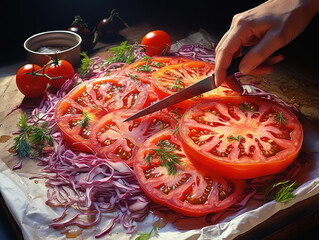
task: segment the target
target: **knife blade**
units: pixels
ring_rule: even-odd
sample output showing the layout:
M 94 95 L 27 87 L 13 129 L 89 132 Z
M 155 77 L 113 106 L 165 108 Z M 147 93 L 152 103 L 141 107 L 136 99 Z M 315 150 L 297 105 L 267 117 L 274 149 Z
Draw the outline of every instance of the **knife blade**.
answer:
M 124 120 L 124 122 L 136 119 L 160 110 L 191 98 L 214 89 L 216 88 L 214 78 L 214 74 L 209 76 L 176 93 L 165 98 L 143 109 Z M 239 71 L 238 69 L 240 61 L 244 57 L 245 53 L 238 57 L 233 59 L 227 70 L 227 76 Z

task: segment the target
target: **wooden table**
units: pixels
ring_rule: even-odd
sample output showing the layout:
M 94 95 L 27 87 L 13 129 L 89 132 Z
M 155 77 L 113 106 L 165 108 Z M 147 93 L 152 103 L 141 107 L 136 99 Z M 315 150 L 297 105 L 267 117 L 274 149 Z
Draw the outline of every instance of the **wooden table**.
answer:
M 261 88 L 269 92 L 276 94 L 286 101 L 295 104 L 306 118 L 314 131 L 316 141 L 319 145 L 319 131 L 317 127 L 319 122 L 319 80 L 317 70 L 308 65 L 303 64 L 303 60 L 296 58 L 289 58 L 276 66 L 276 71 L 272 74 L 259 79 Z M 291 208 L 279 212 L 263 223 L 250 230 L 236 239 L 289 239 L 298 236 L 305 238 L 312 236 L 316 233 L 319 233 L 319 194 L 295 205 Z M 160 28 L 165 30 L 172 36 L 172 43 L 187 36 L 190 32 L 186 29 L 182 28 L 178 29 L 167 26 L 162 26 L 151 24 L 139 24 L 121 31 L 121 36 L 117 41 L 107 44 L 98 43 L 91 53 L 92 56 L 97 55 L 104 56 L 108 48 L 119 44 L 122 40 L 126 39 L 131 43 L 138 42 L 149 31 Z M 1 72 L 0 85 L 2 86 L 1 95 L 3 97 L 10 91 L 15 91 L 13 82 L 8 86 L 3 86 L 3 80 L 9 78 L 14 81 L 14 73 L 26 62 L 21 62 L 14 65 L 2 67 Z M 244 81 L 249 81 L 251 80 L 248 76 Z M 319 151 L 319 147 L 318 145 L 316 155 Z M 7 107 L 13 107 L 8 103 Z M 14 95 L 19 96 L 19 94 Z

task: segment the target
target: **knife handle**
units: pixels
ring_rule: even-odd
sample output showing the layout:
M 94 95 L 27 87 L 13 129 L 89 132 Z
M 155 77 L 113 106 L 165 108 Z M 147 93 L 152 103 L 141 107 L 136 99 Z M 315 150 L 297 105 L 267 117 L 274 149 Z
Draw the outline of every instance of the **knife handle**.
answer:
M 229 66 L 226 71 L 226 76 L 232 75 L 233 74 L 237 72 L 239 72 L 239 65 L 244 56 L 247 54 L 252 47 L 246 47 L 242 49 L 241 53 L 242 53 L 239 57 L 233 58 Z M 272 57 L 273 57 L 281 55 L 282 58 L 283 58 L 282 54 L 278 53 L 278 50 L 277 50 L 268 57 L 267 60 Z M 278 60 L 276 62 L 272 63 L 273 64 L 278 62 Z M 283 60 L 281 59 L 279 61 Z

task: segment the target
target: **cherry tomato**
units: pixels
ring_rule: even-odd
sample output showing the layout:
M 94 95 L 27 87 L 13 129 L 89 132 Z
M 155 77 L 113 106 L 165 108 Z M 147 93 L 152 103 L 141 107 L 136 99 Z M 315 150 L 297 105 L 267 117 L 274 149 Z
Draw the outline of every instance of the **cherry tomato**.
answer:
M 139 147 L 147 138 L 160 131 L 163 129 L 171 127 L 177 128 L 177 122 L 167 114 L 163 112 L 159 112 L 142 117 L 133 121 L 123 122 L 123 121 L 135 112 L 129 111 L 116 111 L 108 114 L 101 118 L 94 126 L 90 136 L 90 140 L 93 148 L 101 157 L 117 161 L 123 161 L 131 167 L 133 166 L 134 158 Z
M 303 131 L 301 126 L 296 117 L 286 108 L 272 101 L 256 97 L 224 97 L 210 101 L 207 101 L 190 108 L 184 113 L 180 125 L 180 133 L 182 143 L 186 152 L 197 167 L 220 173 L 225 176 L 236 178 L 243 178 L 247 179 L 276 173 L 284 169 L 295 159 L 299 152 L 303 141 Z
M 48 66 L 45 67 L 44 72 L 45 74 L 54 79 L 48 79 L 47 77 L 47 82 L 52 86 L 59 88 L 63 85 L 66 80 L 71 79 L 74 75 L 74 70 L 72 65 L 67 61 L 63 59 L 61 60 L 55 59 L 47 63 Z
M 167 129 L 161 131 L 147 139 L 138 152 L 135 158 L 134 167 L 134 171 L 140 186 L 149 197 L 156 203 L 166 206 L 171 209 L 184 215 L 191 216 L 202 216 L 214 212 L 221 211 L 227 208 L 237 201 L 242 194 L 245 184 L 245 180 L 239 180 L 227 179 L 220 176 L 209 173 L 199 172 L 194 166 L 186 155 L 176 134 L 172 134 L 172 129 Z M 169 173 L 169 169 L 163 164 L 161 164 L 160 154 L 154 151 L 160 151 L 167 156 L 174 154 L 179 157 L 179 164 L 175 164 L 176 173 Z M 164 146 L 168 146 L 169 150 L 163 151 Z
M 161 55 L 165 49 L 166 52 L 169 52 L 171 45 L 171 40 L 168 34 L 165 32 L 161 30 L 156 30 L 146 34 L 143 38 L 141 42 L 141 46 L 142 44 L 145 48 L 145 51 L 146 55 L 150 56 Z
M 134 81 L 133 81 L 128 78 L 121 77 L 121 79 L 107 78 L 86 82 L 78 86 L 69 92 L 57 105 L 55 113 L 55 117 L 57 125 L 67 141 L 74 147 L 80 150 L 90 152 L 94 152 L 91 143 L 89 139 L 94 123 L 101 118 L 108 112 L 109 112 L 121 109 L 128 110 L 138 110 L 149 104 L 148 102 L 148 96 L 147 87 L 143 85 L 135 85 Z
M 22 94 L 29 98 L 36 98 L 44 94 L 45 91 L 47 87 L 47 78 L 42 76 L 37 75 L 35 72 L 41 69 L 41 67 L 37 65 L 33 64 L 26 64 L 19 69 L 16 75 L 16 83 L 18 88 Z

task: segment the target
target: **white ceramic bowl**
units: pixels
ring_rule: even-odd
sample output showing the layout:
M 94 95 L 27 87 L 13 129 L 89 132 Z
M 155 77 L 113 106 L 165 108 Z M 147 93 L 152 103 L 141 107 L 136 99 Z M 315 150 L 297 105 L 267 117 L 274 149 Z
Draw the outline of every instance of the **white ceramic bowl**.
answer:
M 36 34 L 28 38 L 24 43 L 24 48 L 26 49 L 27 53 L 28 62 L 31 63 L 36 64 L 42 67 L 45 64 L 54 56 L 55 52 L 57 53 L 59 59 L 63 58 L 68 61 L 72 64 L 74 68 L 78 67 L 80 64 L 81 43 L 82 41 L 81 37 L 77 34 L 73 32 L 64 30 L 57 30 L 55 31 L 49 31 Z

